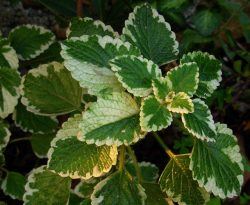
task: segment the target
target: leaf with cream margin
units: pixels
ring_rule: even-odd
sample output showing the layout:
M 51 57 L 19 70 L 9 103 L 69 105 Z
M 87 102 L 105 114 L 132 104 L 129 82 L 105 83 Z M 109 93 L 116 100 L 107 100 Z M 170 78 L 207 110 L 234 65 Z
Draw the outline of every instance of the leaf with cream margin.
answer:
M 53 63 L 41 65 L 37 68 L 31 70 L 23 77 L 22 84 L 22 95 L 21 102 L 26 106 L 28 111 L 34 112 L 35 114 L 44 115 L 59 115 L 72 112 L 72 111 L 79 110 L 81 105 L 82 89 L 77 81 L 72 78 L 69 71 L 61 64 L 56 62 L 51 62 Z
M 19 59 L 24 60 L 29 60 L 35 58 L 49 48 L 50 45 L 54 42 L 55 38 L 54 34 L 49 30 L 48 30 L 43 27 L 34 25 L 26 24 L 28 25 L 23 25 L 15 27 L 9 34 L 9 40 L 11 44 L 11 45 L 15 50 Z
M 222 198 L 238 196 L 240 193 L 243 182 L 243 169 L 242 157 L 240 153 L 240 149 L 237 143 L 237 138 L 233 135 L 232 130 L 228 128 L 225 124 L 216 123 L 216 129 L 217 133 L 215 142 L 210 142 L 195 140 L 191 158 L 190 168 L 192 171 L 194 179 L 198 181 L 199 185 L 205 188 L 208 192 L 212 192 L 213 194 Z
M 84 198 L 90 198 L 90 197 L 93 192 L 94 188 L 96 185 L 96 184 L 100 182 L 100 178 L 91 178 L 88 180 L 82 180 L 76 185 L 74 189 L 74 193 L 78 195 L 79 197 Z
M 159 183 L 163 192 L 175 202 L 178 202 L 179 204 L 196 205 L 202 205 L 206 203 L 209 199 L 209 195 L 203 188 L 199 187 L 198 183 L 192 177 L 192 173 L 189 169 L 190 157 L 189 153 L 184 155 L 176 155 L 171 158 L 164 170 L 160 178 Z
M 71 179 L 69 178 L 64 178 L 46 169 L 46 166 L 41 166 L 31 171 L 28 177 L 28 180 L 25 186 L 25 193 L 23 197 L 24 205 L 49 205 L 53 204 L 60 205 L 64 205 L 68 203 L 70 192 Z
M 83 88 L 88 88 L 88 93 L 94 95 L 103 95 L 103 93 L 108 92 L 120 91 L 123 90 L 121 83 L 117 79 L 109 64 L 109 61 L 114 58 L 121 55 L 134 55 L 139 56 L 140 54 L 139 50 L 128 43 L 124 43 L 119 39 L 114 39 L 108 36 L 103 37 L 99 36 L 85 36 L 87 35 L 77 38 L 69 39 L 65 41 L 61 44 L 62 48 L 61 54 L 64 60 L 64 64 L 66 68 L 70 71 L 74 79 L 78 81 Z
M 78 178 L 87 179 L 94 177 L 99 177 L 105 173 L 109 172 L 113 165 L 115 165 L 117 160 L 117 154 L 118 154 L 116 146 L 96 146 L 95 144 L 89 145 L 84 142 L 78 140 L 76 136 L 79 131 L 78 125 L 82 119 L 81 115 L 76 115 L 72 118 L 69 118 L 68 121 L 64 123 L 62 129 L 58 132 L 56 137 L 51 143 L 51 147 L 48 153 L 48 168 L 53 171 L 64 177 L 68 176 L 74 179 Z
M 6 147 L 10 139 L 11 134 L 9 130 L 7 125 L 0 120 L 0 151 L 1 153 L 2 149 Z
M 172 83 L 169 78 L 165 77 L 166 78 L 160 77 L 162 78 L 154 79 L 152 82 L 153 92 L 158 101 L 162 103 L 164 102 L 168 94 L 168 93 L 172 91 Z
M 91 204 L 94 205 L 126 205 L 130 204 L 137 205 L 145 205 L 146 196 L 144 188 L 125 171 L 117 171 L 106 178 L 100 182 L 95 186 L 94 191 L 91 196 Z
M 128 20 L 125 21 L 125 26 L 122 31 L 123 35 L 122 38 L 139 48 L 141 52 L 144 57 L 151 60 L 155 63 L 159 65 L 163 65 L 168 63 L 176 59 L 178 54 L 178 43 L 175 35 L 171 30 L 170 25 L 165 21 L 163 16 L 159 15 L 157 11 L 149 6 L 148 4 L 143 4 L 143 5 L 135 7 L 133 12 L 129 16 Z
M 83 113 L 83 119 L 79 126 L 80 128 L 80 132 L 78 136 L 79 140 L 87 142 L 89 145 L 94 143 L 99 146 L 104 144 L 109 145 L 128 145 L 136 142 L 145 136 L 145 133 L 141 131 L 139 123 L 139 109 L 137 104 L 135 100 L 127 93 L 123 92 L 121 93 L 113 93 L 112 95 L 108 95 L 102 98 L 98 98 L 96 102 L 91 104 L 88 110 Z

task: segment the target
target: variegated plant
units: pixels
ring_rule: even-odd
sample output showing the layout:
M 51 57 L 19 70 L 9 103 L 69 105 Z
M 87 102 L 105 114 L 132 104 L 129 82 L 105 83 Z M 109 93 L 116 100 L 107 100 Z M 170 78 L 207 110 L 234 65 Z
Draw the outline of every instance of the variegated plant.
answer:
M 170 26 L 158 12 L 146 4 L 134 8 L 127 21 L 121 35 L 99 21 L 95 21 L 89 18 L 73 19 L 67 31 L 67 39 L 61 42 L 61 55 L 64 63 L 51 62 L 30 70 L 21 78 L 18 70 L 18 60 L 30 60 L 47 50 L 54 41 L 54 36 L 50 31 L 37 26 L 20 26 L 11 32 L 8 40 L 1 37 L 0 46 L 0 117 L 4 119 L 14 111 L 13 118 L 17 126 L 24 130 L 32 133 L 31 145 L 38 157 L 48 157 L 47 166 L 42 166 L 32 170 L 28 177 L 23 198 L 25 204 L 73 204 L 72 197 L 80 198 L 78 205 L 166 205 L 171 200 L 179 204 L 202 205 L 208 201 L 211 193 L 222 198 L 233 197 L 239 195 L 243 180 L 243 165 L 236 138 L 225 124 L 215 123 L 208 107 L 204 101 L 218 87 L 221 80 L 221 64 L 214 56 L 200 51 L 189 53 L 181 57 L 178 66 L 178 43 Z M 150 132 L 165 150 L 170 159 L 158 181 L 158 167 L 147 162 L 138 163 L 130 146 L 147 136 Z M 178 121 L 189 135 L 193 136 L 194 146 L 191 154 L 175 155 L 164 143 L 157 132 L 169 127 L 173 121 Z M 2 182 L 3 191 L 14 198 L 20 198 L 20 192 L 16 193 L 8 182 L 19 177 L 23 184 L 23 178 L 10 172 Z M 10 133 L 6 125 L 0 121 L 1 142 L 0 147 L 2 151 L 9 141 Z M 69 117 L 57 132 L 58 123 L 57 116 L 65 114 Z M 164 73 L 162 68 L 170 63 L 176 66 Z M 81 180 L 73 190 L 71 187 L 71 179 Z M 40 149 L 39 143 L 50 144 L 50 148 Z M 96 100 L 89 100 L 90 95 L 96 96 Z M 30 40 L 24 35 L 31 35 Z M 18 102 L 20 94 L 22 99 Z

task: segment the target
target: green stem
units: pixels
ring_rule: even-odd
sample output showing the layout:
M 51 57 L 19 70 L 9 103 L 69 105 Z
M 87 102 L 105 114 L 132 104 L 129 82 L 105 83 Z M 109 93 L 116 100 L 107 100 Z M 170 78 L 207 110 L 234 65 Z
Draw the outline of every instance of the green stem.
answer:
M 170 158 L 174 158 L 175 156 L 172 151 L 171 151 L 160 137 L 156 132 L 153 132 L 153 134 L 158 142 L 168 155 Z
M 137 177 L 140 183 L 142 181 L 142 177 L 141 170 L 138 163 L 136 156 L 133 150 L 129 145 L 127 148 L 127 149 L 130 156 L 133 162 L 135 169 Z
M 0 167 L 0 171 L 1 170 L 6 173 L 10 172 L 5 168 L 3 167 Z
M 125 157 L 125 147 L 123 144 L 120 149 L 119 158 L 119 171 L 122 171 L 124 169 Z
M 21 141 L 30 140 L 33 138 L 29 136 L 30 137 L 17 138 L 10 141 L 9 144 Z

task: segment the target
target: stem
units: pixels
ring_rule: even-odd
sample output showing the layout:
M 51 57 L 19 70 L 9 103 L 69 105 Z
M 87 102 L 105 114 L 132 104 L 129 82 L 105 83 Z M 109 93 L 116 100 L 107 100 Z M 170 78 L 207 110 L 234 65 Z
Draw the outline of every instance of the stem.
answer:
M 3 167 L 0 167 L 0 171 L 1 170 L 6 173 L 10 172 L 5 168 Z
M 119 171 L 122 171 L 124 169 L 125 155 L 125 147 L 126 146 L 122 145 L 120 150 L 119 157 Z
M 127 149 L 132 160 L 134 165 L 137 177 L 140 183 L 142 180 L 142 176 L 140 167 L 139 167 L 137 159 L 135 154 L 133 150 L 129 145 L 127 148 Z
M 19 138 L 11 140 L 9 143 L 9 144 L 21 141 L 30 140 L 33 138 L 31 137 L 22 137 L 24 138 Z
M 82 17 L 83 15 L 83 9 L 82 8 L 83 4 L 82 0 L 77 0 L 76 3 L 76 13 L 78 17 Z
M 165 151 L 170 158 L 174 158 L 175 156 L 172 151 L 171 151 L 160 137 L 156 132 L 153 132 L 153 134 L 158 142 Z

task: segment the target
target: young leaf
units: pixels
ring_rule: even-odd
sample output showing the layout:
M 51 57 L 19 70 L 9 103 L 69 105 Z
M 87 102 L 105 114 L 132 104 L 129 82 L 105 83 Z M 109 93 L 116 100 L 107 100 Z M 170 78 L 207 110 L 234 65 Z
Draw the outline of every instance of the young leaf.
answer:
M 88 180 L 83 180 L 77 184 L 74 190 L 74 191 L 79 197 L 84 198 L 90 198 L 90 197 L 93 192 L 94 188 L 96 185 L 100 180 L 96 178 L 92 178 Z
M 205 202 L 209 200 L 209 195 L 203 188 L 199 187 L 198 183 L 192 179 L 192 173 L 189 169 L 190 159 L 189 160 L 190 155 L 188 154 L 184 154 L 186 155 L 178 155 L 173 158 L 169 161 L 162 174 L 159 181 L 161 188 L 168 196 L 172 198 L 174 202 L 178 202 L 180 204 L 201 205 L 205 204 Z
M 8 172 L 7 175 L 2 182 L 2 183 L 1 187 L 4 193 L 9 196 L 13 199 L 22 199 L 24 192 L 24 188 L 26 181 L 25 177 L 19 173 L 15 172 Z
M 111 26 L 107 26 L 102 22 L 98 20 L 93 20 L 93 19 L 88 17 L 82 18 L 75 18 L 77 17 L 71 19 L 70 25 L 67 31 L 67 36 L 68 38 L 75 37 L 79 37 L 85 35 L 95 35 L 104 36 L 109 35 L 107 36 L 115 37 L 115 33 L 112 27 Z
M 98 98 L 97 102 L 91 104 L 88 110 L 83 113 L 83 119 L 79 126 L 81 131 L 78 136 L 78 140 L 85 141 L 89 144 L 93 144 L 94 143 L 99 146 L 104 144 L 109 145 L 116 145 L 118 146 L 122 144 L 128 145 L 136 142 L 140 139 L 144 137 L 145 133 L 141 132 L 139 122 L 139 109 L 135 101 L 129 94 L 124 92 L 120 93 L 114 93 L 103 98 Z
M 141 107 L 140 116 L 140 125 L 142 129 L 143 130 L 147 131 L 147 132 L 160 130 L 169 126 L 172 122 L 172 116 L 171 114 L 165 106 L 158 101 L 155 97 L 151 96 L 149 96 L 143 100 Z
M 159 15 L 157 11 L 149 6 L 148 4 L 142 4 L 144 5 L 135 7 L 134 11 L 130 14 L 128 19 L 125 23 L 125 27 L 123 30 L 123 38 L 132 44 L 138 47 L 142 53 L 144 57 L 151 60 L 155 63 L 159 65 L 163 65 L 172 61 L 176 59 L 178 54 L 178 43 L 175 39 L 175 34 L 171 30 L 170 25 L 164 20 L 163 16 Z
M 35 113 L 41 115 L 58 115 L 68 113 L 80 109 L 81 100 L 82 94 L 82 90 L 79 86 L 78 82 L 73 79 L 68 71 L 59 63 L 53 62 L 54 63 L 41 65 L 37 68 L 30 70 L 23 79 L 22 84 L 22 96 L 21 101 L 26 107 L 27 105 L 27 110 Z
M 153 183 L 143 182 L 142 185 L 145 190 L 145 192 L 147 196 L 145 205 L 168 205 L 167 201 L 166 200 L 167 197 L 166 196 L 161 190 L 160 185 L 156 183 Z
M 209 192 L 211 192 L 221 198 L 232 197 L 236 196 L 240 194 L 240 190 L 243 183 L 243 168 L 242 157 L 240 153 L 239 154 L 240 149 L 237 143 L 236 137 L 232 134 L 232 130 L 231 130 L 224 124 L 217 123 L 216 126 L 217 135 L 216 136 L 216 142 L 208 142 L 197 140 L 195 142 L 192 153 L 191 158 L 190 168 L 192 171 L 194 179 L 198 181 L 199 185 L 205 188 Z
M 48 133 L 52 133 L 56 131 L 58 124 L 58 122 L 56 118 L 47 116 L 43 116 L 37 115 L 33 113 L 26 110 L 26 107 L 19 103 L 16 107 L 15 111 L 13 115 L 13 119 L 15 122 L 16 126 L 20 127 L 23 131 L 27 132 L 43 134 Z
M 184 125 L 184 126 L 188 131 L 190 133 L 196 137 L 202 140 L 213 141 L 215 141 L 215 138 L 216 134 L 214 122 L 210 111 L 208 107 L 204 102 L 199 99 L 194 99 L 193 102 L 194 107 L 194 111 L 193 113 L 183 114 L 182 117 L 182 121 Z
M 137 205 L 145 205 L 146 195 L 144 191 L 144 188 L 134 180 L 132 178 L 126 171 L 120 171 L 114 173 L 105 179 L 100 182 L 95 186 L 94 191 L 91 196 L 91 204 L 94 205 L 126 205 L 130 204 Z
M 11 134 L 7 126 L 0 120 L 0 154 L 2 150 L 2 149 L 6 147 L 10 139 Z
M 32 205 L 39 204 L 48 205 L 55 204 L 60 205 L 64 205 L 68 203 L 70 192 L 70 186 L 71 182 L 70 178 L 63 178 L 56 174 L 48 170 L 47 170 L 45 166 L 42 166 L 32 170 L 30 174 L 29 173 L 28 181 L 25 186 L 25 193 L 23 197 L 24 205 Z
M 199 69 L 199 82 L 197 90 L 195 94 L 199 97 L 204 98 L 206 98 L 210 96 L 217 87 L 218 86 L 220 81 L 221 81 L 221 63 L 212 55 L 207 54 L 209 53 L 205 53 L 199 51 L 195 52 L 189 53 L 183 56 L 181 60 L 180 59 L 181 64 L 192 62 L 194 62 L 198 65 Z
M 115 165 L 117 160 L 117 150 L 116 146 L 97 146 L 93 144 L 89 145 L 84 142 L 79 141 L 76 136 L 79 131 L 78 125 L 80 120 L 82 119 L 81 115 L 75 115 L 75 117 L 70 119 L 63 124 L 63 128 L 58 132 L 57 136 L 51 143 L 51 147 L 48 153 L 48 168 L 54 171 L 60 175 L 64 177 L 68 176 L 74 179 L 77 178 L 88 179 L 92 177 L 98 177 L 105 173 L 109 172 L 113 165 Z
M 17 105 L 19 96 L 20 96 L 19 89 L 19 87 L 21 83 L 21 79 L 20 74 L 17 70 L 9 68 L 10 67 L 1 67 L 0 65 L 0 80 L 1 78 L 0 85 L 0 117 L 2 118 L 6 118 L 9 114 L 13 112 L 16 105 Z
M 88 89 L 88 93 L 94 95 L 100 95 L 104 92 L 121 91 L 123 89 L 112 70 L 110 68 L 109 61 L 115 57 L 121 55 L 134 55 L 138 56 L 140 53 L 139 51 L 128 43 L 124 43 L 118 39 L 114 39 L 108 36 L 103 37 L 97 36 L 81 36 L 83 37 L 66 40 L 62 44 L 62 50 L 61 54 L 64 59 L 64 64 L 66 68 L 70 71 L 73 77 L 79 82 L 81 86 Z
M 9 33 L 9 39 L 11 43 L 11 46 L 16 50 L 18 57 L 22 60 L 28 60 L 36 57 L 40 54 L 44 52 L 53 42 L 55 38 L 54 34 L 50 31 L 44 28 L 44 27 L 33 25 L 21 25 L 23 26 L 18 26 Z
M 140 57 L 133 56 L 129 55 L 131 56 L 121 56 L 114 59 L 110 61 L 111 67 L 113 71 L 115 71 L 119 81 L 121 82 L 124 88 L 125 88 L 131 93 L 136 96 L 142 97 L 147 96 L 151 93 L 152 89 L 151 86 L 152 80 L 161 77 L 161 71 L 158 66 L 151 61 L 148 61 L 147 59 Z
M 165 99 L 170 91 L 172 91 L 172 83 L 168 77 L 164 77 L 166 78 L 162 78 L 154 79 L 152 82 L 153 90 L 154 94 L 158 101 L 162 102 L 166 100 Z

